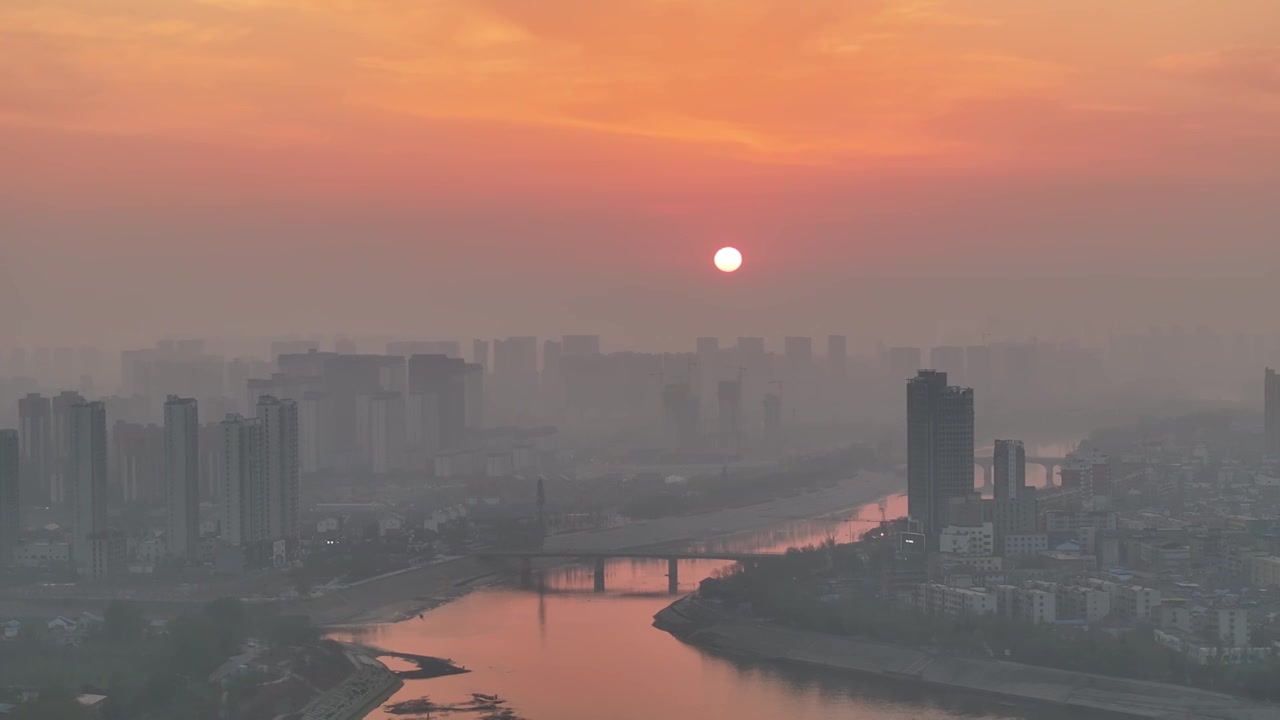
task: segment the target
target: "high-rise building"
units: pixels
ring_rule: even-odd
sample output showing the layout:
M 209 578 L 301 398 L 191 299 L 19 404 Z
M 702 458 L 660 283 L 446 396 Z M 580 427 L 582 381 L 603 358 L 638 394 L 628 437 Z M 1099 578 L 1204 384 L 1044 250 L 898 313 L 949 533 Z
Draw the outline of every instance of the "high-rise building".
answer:
M 495 398 L 495 407 L 501 410 L 501 422 L 527 423 L 532 420 L 540 391 L 537 337 L 519 336 L 493 342 L 493 365 L 491 377 Z
M 998 500 L 1012 499 L 1018 497 L 1026 487 L 1026 465 L 1024 443 L 1019 440 L 1002 440 L 996 439 L 994 445 L 993 461 L 994 469 L 994 498 Z
M 23 502 L 31 506 L 46 506 L 49 501 L 49 467 L 51 451 L 51 400 L 34 392 L 19 400 L 19 459 L 22 476 L 22 492 Z
M 474 339 L 472 343 L 472 355 L 471 362 L 483 366 L 487 372 L 490 366 L 489 342 L 482 339 Z
M 484 427 L 485 377 L 485 371 L 484 366 L 478 363 L 467 363 L 464 372 L 464 389 L 465 401 L 464 426 L 468 429 L 480 429 Z
M 200 536 L 199 507 L 199 472 L 200 468 L 198 407 L 196 400 L 169 395 L 164 407 L 164 443 L 165 483 L 167 502 L 167 549 L 169 557 L 181 560 L 191 559 L 197 554 Z
M 266 493 L 267 535 L 271 541 L 286 540 L 290 555 L 296 550 L 300 537 L 298 422 L 298 407 L 293 400 L 264 396 L 258 401 L 258 418 L 261 428 L 262 469 Z
M 298 404 L 299 410 L 299 445 L 301 472 L 308 473 L 322 472 L 332 470 L 335 463 L 331 439 L 334 433 L 334 415 L 331 397 L 327 392 L 311 391 L 304 394 Z
M 957 346 L 937 346 L 930 349 L 930 368 L 946 373 L 951 378 L 960 378 L 965 376 L 965 348 Z
M 1264 385 L 1264 441 L 1265 451 L 1268 456 L 1275 458 L 1280 458 L 1280 373 L 1268 367 L 1265 372 Z
M 72 408 L 78 404 L 82 404 L 86 401 L 78 392 L 64 391 L 51 399 L 49 482 L 49 504 L 65 508 L 72 500 L 74 478 L 72 474 L 72 447 L 71 442 Z
M 112 426 L 110 434 L 109 465 L 109 479 L 111 491 L 117 494 L 126 505 L 158 506 L 166 501 L 165 447 L 164 429 L 154 424 L 144 424 L 117 420 Z
M 948 386 L 946 373 L 929 370 L 922 370 L 907 383 L 908 514 L 922 524 L 929 546 L 935 547 L 943 524 L 948 499 L 964 497 L 974 492 L 974 426 L 973 393 L 972 389 Z
M 0 433 L 0 567 L 7 565 L 12 557 L 12 553 L 21 531 L 21 502 L 20 446 L 18 430 L 2 429 Z
M 92 538 L 107 530 L 108 483 L 106 414 L 103 402 L 77 403 L 69 408 L 69 468 L 68 480 L 74 503 L 74 515 L 72 553 L 73 562 L 84 574 L 91 574 L 93 567 Z
M 827 355 L 828 373 L 831 380 L 840 381 L 844 379 L 848 370 L 848 348 L 847 337 L 843 335 L 829 335 L 827 342 Z
M 262 464 L 262 439 L 261 426 L 257 418 L 247 418 L 237 415 L 228 415 L 221 425 L 221 435 L 223 459 L 219 494 L 220 508 L 220 532 L 223 543 L 241 549 L 266 539 L 266 494 Z
M 386 349 L 386 355 L 407 357 L 418 354 L 438 354 L 460 359 L 462 357 L 460 344 L 456 341 L 394 341 L 387 344 Z
M 716 408 L 716 396 L 717 388 L 716 384 L 720 376 L 722 355 L 718 337 L 698 337 L 696 343 L 697 381 L 694 389 L 699 398 L 700 406 L 700 414 L 708 423 L 714 417 Z
M 440 355 L 415 355 L 410 357 L 408 365 L 408 392 L 413 395 L 435 395 L 435 413 L 438 420 L 438 449 L 451 451 L 461 449 L 465 443 L 467 415 L 466 377 L 467 365 L 464 361 Z M 419 438 L 409 437 L 409 445 L 419 444 Z
M 362 395 L 357 398 L 357 430 L 360 435 L 360 444 L 367 467 L 376 475 L 403 470 L 406 464 L 405 409 L 405 396 L 400 393 L 385 392 L 372 395 Z
M 599 335 L 564 335 L 562 339 L 562 348 L 564 356 L 601 355 L 601 344 Z
M 680 383 L 667 383 L 664 387 L 662 399 L 663 423 L 668 448 L 686 450 L 696 447 L 697 441 L 699 406 L 698 398 L 694 395 L 690 384 L 686 382 Z
M 719 381 L 717 394 L 719 411 L 718 417 L 720 440 L 721 447 L 726 450 L 737 451 L 741 449 L 742 421 L 742 386 L 740 381 Z

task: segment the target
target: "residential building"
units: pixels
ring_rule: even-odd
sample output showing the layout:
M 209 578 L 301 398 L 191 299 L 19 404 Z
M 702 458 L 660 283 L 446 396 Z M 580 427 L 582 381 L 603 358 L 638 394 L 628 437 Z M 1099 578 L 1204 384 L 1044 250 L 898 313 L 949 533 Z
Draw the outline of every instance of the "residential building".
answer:
M 1026 487 L 1026 464 L 1024 443 L 1019 440 L 1006 440 L 996 439 L 994 445 L 993 459 L 994 471 L 994 500 L 1016 499 Z
M 262 472 L 266 494 L 266 518 L 267 538 L 273 541 L 287 540 L 290 556 L 296 550 L 300 537 L 298 424 L 297 404 L 292 400 L 263 396 L 258 401 L 258 419 L 261 429 Z
M 923 583 L 916 587 L 915 602 L 918 608 L 925 613 L 950 617 L 992 615 L 997 612 L 997 596 L 980 588 L 966 588 L 936 583 Z
M 1280 557 L 1272 556 L 1254 556 L 1249 559 L 1249 584 L 1255 587 L 1280 587 Z
M 1099 623 L 1111 613 L 1111 594 L 1104 590 L 1098 588 L 1075 585 L 1059 585 L 1056 594 L 1056 611 L 1059 619 L 1068 620 L 1083 620 L 1090 624 Z
M 51 399 L 50 449 L 49 462 L 49 481 L 48 486 L 49 504 L 58 507 L 70 507 L 75 489 L 74 462 L 72 441 L 73 407 L 85 403 L 85 399 L 77 392 L 65 391 Z
M 49 464 L 51 460 L 51 404 L 49 398 L 33 393 L 19 399 L 19 464 L 22 475 L 21 494 L 24 503 L 30 506 L 43 506 L 49 503 Z
M 1120 619 L 1131 622 L 1150 622 L 1161 603 L 1161 592 L 1157 589 L 1117 583 L 1107 583 L 1103 586 L 1111 595 L 1111 611 Z
M 1051 624 L 1057 621 L 1056 594 L 1051 590 L 1019 587 L 1004 585 L 996 588 L 999 614 L 1015 620 L 1035 624 Z
M 1214 612 L 1216 638 L 1223 646 L 1239 648 L 1250 646 L 1250 629 L 1248 619 L 1248 611 L 1243 608 L 1217 608 Z
M 944 528 L 939 537 L 939 552 L 973 556 L 992 556 L 994 552 L 994 532 L 992 523 L 987 522 L 980 525 L 966 526 L 949 525 Z
M 438 444 L 437 450 L 461 450 L 465 444 L 467 424 L 467 396 L 466 392 L 467 362 L 442 355 L 412 355 L 408 362 L 408 393 L 415 395 L 434 395 L 435 415 L 439 422 L 433 426 L 437 430 Z M 423 438 L 409 436 L 406 445 L 417 447 L 434 444 Z
M 101 581 L 121 577 L 127 570 L 127 546 L 126 537 L 122 531 L 108 529 L 93 533 L 88 539 L 90 558 L 87 567 L 87 572 L 90 578 Z
M 20 443 L 18 430 L 0 429 L 0 569 L 10 562 L 22 530 L 20 455 Z
M 376 475 L 403 470 L 407 459 L 405 429 L 405 396 L 400 393 L 385 392 L 372 395 L 357 396 L 357 431 L 365 465 Z
M 165 484 L 167 500 L 167 527 L 166 546 L 171 558 L 190 561 L 196 555 L 199 542 L 199 485 L 200 471 L 198 406 L 195 399 L 169 395 L 164 407 L 164 442 Z
M 1007 498 L 982 501 L 982 514 L 984 520 L 992 522 L 995 534 L 995 543 L 997 550 L 1004 547 L 1005 539 L 1008 535 L 1017 534 L 1024 535 L 1038 532 L 1038 489 L 1034 487 L 1022 487 L 1016 496 Z
M 116 420 L 112 426 L 110 435 L 109 468 L 109 480 L 112 491 L 118 494 L 125 504 L 152 507 L 166 503 L 166 480 L 164 460 L 164 430 L 160 426 Z
M 721 380 L 718 385 L 717 397 L 718 401 L 718 418 L 720 442 L 722 449 L 735 452 L 741 449 L 743 426 L 743 398 L 742 385 L 740 381 Z
M 1043 533 L 1012 533 L 1004 536 L 1003 550 L 1003 556 L 1007 558 L 1036 556 L 1040 553 L 1048 550 L 1048 535 Z
M 943 515 L 949 498 L 962 497 L 973 492 L 974 444 L 974 417 L 973 394 L 971 389 L 948 386 L 946 373 L 923 369 L 907 383 L 908 463 L 908 514 L 921 523 L 929 546 L 936 549 L 943 524 Z
M 74 515 L 72 552 L 73 560 L 82 574 L 93 575 L 96 568 L 91 539 L 107 529 L 107 513 L 108 505 L 106 415 L 103 402 L 73 404 L 69 410 L 68 446 L 69 452 L 69 479 L 74 489 Z
M 1094 528 L 1107 531 L 1115 531 L 1118 526 L 1118 517 L 1116 512 L 1096 511 L 1049 511 L 1044 514 L 1045 522 L 1045 531 L 1049 533 L 1062 533 L 1074 536 L 1083 528 Z
M 220 504 L 220 532 L 223 542 L 230 547 L 243 548 L 267 540 L 266 506 L 267 502 L 262 455 L 262 430 L 260 422 L 255 418 L 247 418 L 232 414 L 221 423 L 221 432 L 223 459 L 219 496 Z

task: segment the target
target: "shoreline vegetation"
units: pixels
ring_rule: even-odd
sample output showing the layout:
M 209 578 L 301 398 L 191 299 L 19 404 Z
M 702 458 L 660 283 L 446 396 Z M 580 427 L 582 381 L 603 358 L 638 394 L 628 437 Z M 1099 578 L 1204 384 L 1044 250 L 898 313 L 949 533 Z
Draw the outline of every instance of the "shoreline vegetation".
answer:
M 1266 717 L 1280 717 L 1280 705 L 1266 704 L 1280 699 L 1280 660 L 1232 666 L 1200 666 L 1156 643 L 1148 631 L 1113 633 L 1099 627 L 1085 630 L 1018 622 L 1002 617 L 941 617 L 924 614 L 904 604 L 878 582 L 886 569 L 873 541 L 839 545 L 831 540 L 819 546 L 790 550 L 783 559 L 749 568 L 737 567 L 703 580 L 696 594 L 676 602 L 656 615 L 654 625 L 687 642 L 718 651 L 853 670 L 1036 701 L 1118 710 L 1131 695 L 1138 710 L 1167 706 L 1147 695 L 1164 695 L 1202 714 L 1188 717 L 1252 718 L 1255 707 Z M 1018 675 L 1028 678 L 1005 689 L 989 677 Z

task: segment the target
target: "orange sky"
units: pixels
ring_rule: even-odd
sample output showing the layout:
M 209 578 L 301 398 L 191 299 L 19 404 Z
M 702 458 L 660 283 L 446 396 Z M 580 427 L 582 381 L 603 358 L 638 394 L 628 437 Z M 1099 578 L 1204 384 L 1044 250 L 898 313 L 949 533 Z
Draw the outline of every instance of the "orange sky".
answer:
M 796 247 L 825 266 L 903 267 L 915 251 L 974 258 L 1031 243 L 1039 260 L 1065 261 L 1075 252 L 1034 229 L 1085 214 L 1098 219 L 1082 242 L 1091 249 L 1121 247 L 1129 261 L 1155 253 L 1198 262 L 1229 242 L 1252 263 L 1276 263 L 1276 215 L 1269 210 L 1280 182 L 1280 1 L 1258 0 L 9 0 L 0 4 L 0 160 L 0 205 L 12 219 L 3 238 L 24 304 L 39 306 L 42 290 L 23 279 L 79 248 L 98 260 L 62 274 L 69 284 L 104 270 L 131 274 L 158 252 L 177 263 L 218 260 L 212 250 L 156 250 L 196 226 L 213 247 L 249 243 L 274 265 L 293 252 L 309 253 L 321 277 L 349 267 L 355 251 L 390 273 L 411 237 L 430 238 L 418 260 L 442 260 L 450 276 L 494 277 L 494 253 L 532 272 L 549 249 L 574 268 L 697 262 L 662 278 L 678 288 L 706 264 L 704 249 L 726 241 L 747 245 L 749 257 L 797 267 Z M 1170 206 L 1186 215 L 1152 224 L 1151 213 Z M 346 230 L 318 239 L 307 224 Z M 1170 226 L 1197 228 L 1184 238 L 1169 235 Z

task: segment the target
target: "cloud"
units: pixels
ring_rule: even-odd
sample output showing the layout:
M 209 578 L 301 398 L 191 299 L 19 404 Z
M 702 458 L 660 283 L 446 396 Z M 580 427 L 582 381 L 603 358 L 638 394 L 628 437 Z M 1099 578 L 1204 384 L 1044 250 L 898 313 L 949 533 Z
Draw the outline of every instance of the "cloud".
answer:
M 1269 94 L 1280 94 L 1280 46 L 1266 47 L 1237 47 L 1213 51 L 1168 55 L 1157 59 L 1151 64 L 1157 69 L 1205 83 L 1224 90 L 1232 91 L 1245 90 Z

